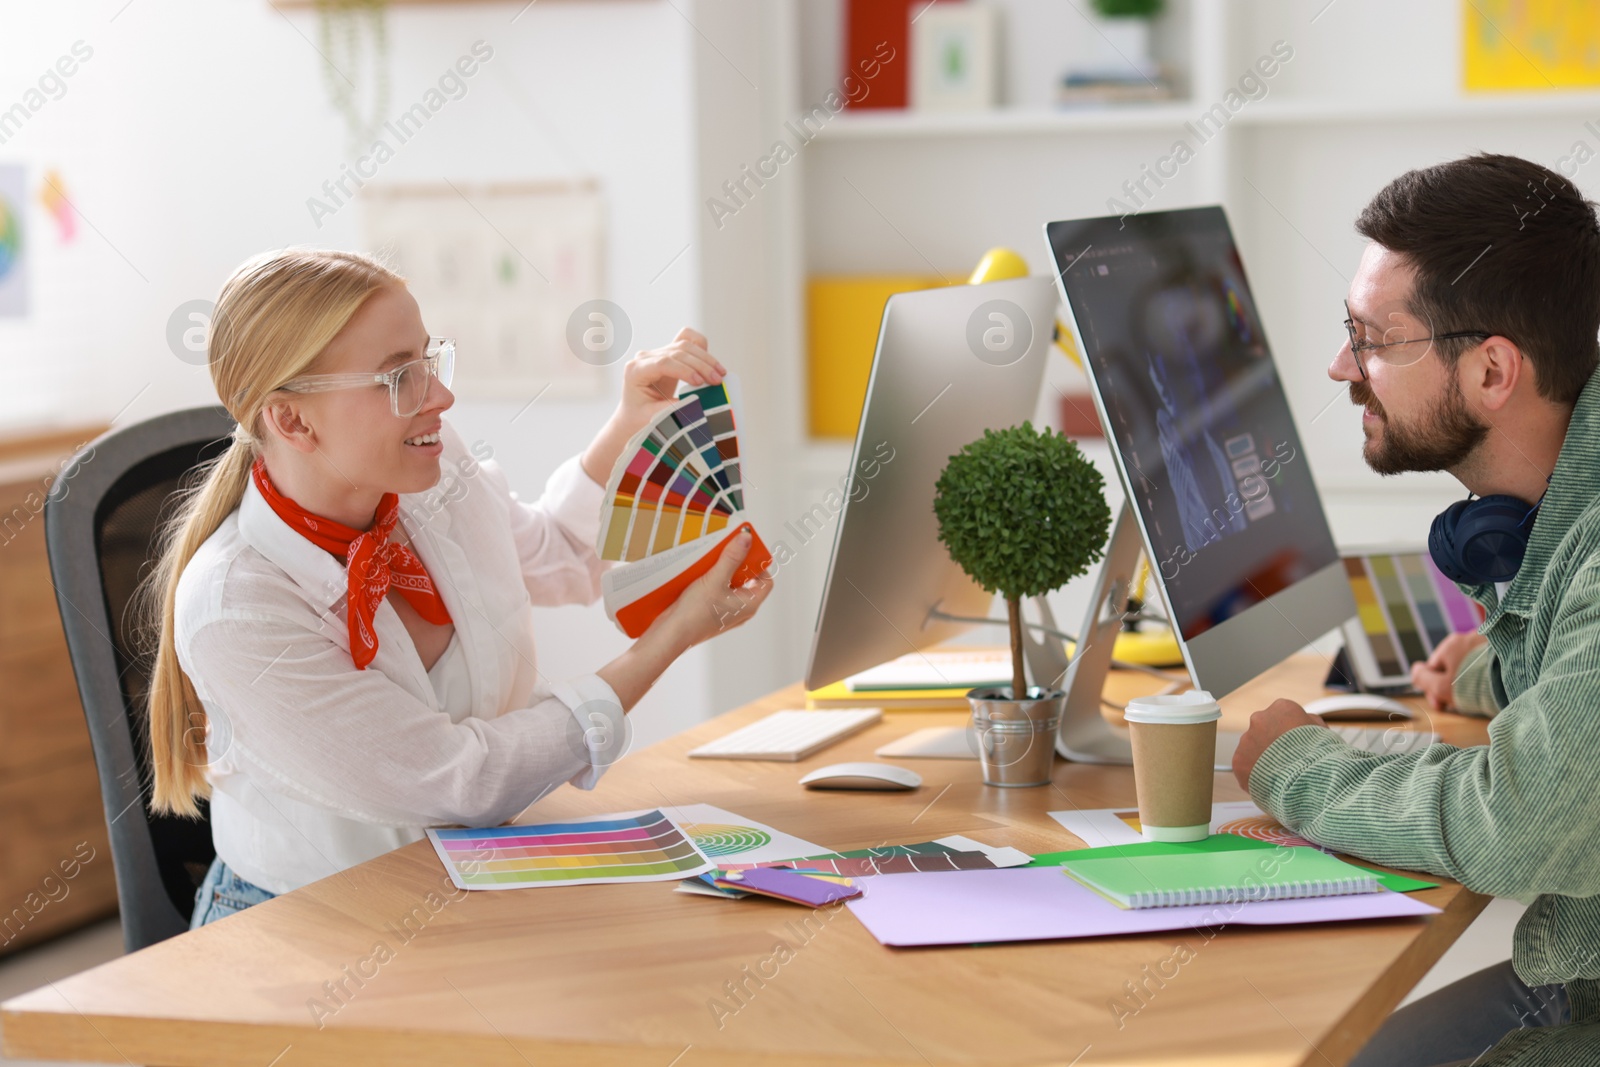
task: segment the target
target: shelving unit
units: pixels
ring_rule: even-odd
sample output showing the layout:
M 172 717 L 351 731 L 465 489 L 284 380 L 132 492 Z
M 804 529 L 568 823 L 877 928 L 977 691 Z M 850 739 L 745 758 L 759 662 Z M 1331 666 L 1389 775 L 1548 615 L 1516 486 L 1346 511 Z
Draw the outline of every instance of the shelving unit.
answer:
M 1600 118 L 1600 91 L 1469 96 L 1460 89 L 1461 7 L 1455 0 L 1300 2 L 1273 0 L 1170 0 L 1154 39 L 1187 95 L 1167 102 L 1091 110 L 1052 110 L 1046 86 L 1010 83 L 1006 107 L 987 113 L 841 112 L 760 193 L 759 226 L 740 247 L 708 247 L 705 257 L 727 259 L 727 273 L 759 256 L 759 308 L 750 311 L 749 334 L 760 337 L 771 375 L 750 415 L 760 422 L 759 457 L 789 489 L 772 507 L 778 527 L 821 497 L 847 469 L 848 443 L 812 440 L 806 433 L 805 282 L 816 273 L 938 273 L 959 282 L 987 248 L 1002 244 L 1022 252 L 1036 274 L 1048 272 L 1041 229 L 1046 220 L 1113 213 L 1128 181 L 1187 136 L 1195 156 L 1145 202 L 1150 211 L 1220 202 L 1229 214 L 1335 535 L 1345 543 L 1424 536 L 1429 519 L 1461 491 L 1445 474 L 1380 480 L 1360 460 L 1358 419 L 1324 372 L 1342 337 L 1340 303 L 1364 246 L 1352 222 L 1371 195 L 1403 171 L 1480 150 L 1516 153 L 1555 166 L 1577 140 L 1588 140 L 1598 159 L 1575 178 L 1585 189 L 1600 185 Z M 742 114 L 745 126 L 718 135 L 759 156 L 787 120 L 808 112 L 836 77 L 840 14 L 835 0 L 777 0 L 745 18 L 761 64 L 744 72 L 762 86 L 758 111 L 718 104 L 717 124 Z M 809 544 L 783 576 L 772 607 L 786 627 L 775 661 L 783 677 L 803 669 L 829 551 Z M 1020 69 L 1048 72 L 1048 51 L 1064 33 L 1088 31 L 1069 0 L 988 0 L 1004 7 L 1005 54 Z M 1200 144 L 1185 126 L 1207 111 L 1280 39 L 1295 53 L 1217 135 Z M 1054 424 L 1057 390 L 1082 381 L 1067 359 L 1053 360 L 1039 417 Z M 721 162 L 704 167 L 697 187 L 709 193 L 735 168 Z M 1071 587 L 1059 600 L 1058 617 L 1077 618 L 1084 592 Z M 1086 444 L 1115 487 L 1103 442 Z M 721 299 L 708 280 L 708 305 Z
M 1121 107 L 1048 110 L 1041 108 L 1006 108 L 990 112 L 922 113 L 911 111 L 844 111 L 819 131 L 818 138 L 824 141 L 921 137 L 974 137 L 1176 128 L 1193 117 L 1190 107 L 1182 103 L 1167 103 Z

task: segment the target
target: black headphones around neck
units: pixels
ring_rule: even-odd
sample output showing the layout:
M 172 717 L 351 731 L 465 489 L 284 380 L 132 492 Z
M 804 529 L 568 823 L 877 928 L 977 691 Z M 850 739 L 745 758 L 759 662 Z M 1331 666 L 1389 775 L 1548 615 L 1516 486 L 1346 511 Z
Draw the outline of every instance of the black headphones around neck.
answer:
M 1477 585 L 1511 581 L 1522 564 L 1532 526 L 1531 521 L 1542 505 L 1543 497 L 1531 506 L 1522 499 L 1503 493 L 1475 499 L 1471 496 L 1450 506 L 1433 520 L 1428 539 L 1429 552 L 1435 564 L 1446 577 L 1460 584 Z

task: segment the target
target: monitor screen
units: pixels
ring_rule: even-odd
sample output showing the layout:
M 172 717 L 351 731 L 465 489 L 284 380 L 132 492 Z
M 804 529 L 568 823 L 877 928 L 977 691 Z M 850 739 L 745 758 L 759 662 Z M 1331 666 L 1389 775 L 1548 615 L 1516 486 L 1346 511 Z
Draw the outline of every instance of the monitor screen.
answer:
M 1335 563 L 1338 557 L 1236 247 L 1221 208 L 1207 208 L 1051 223 L 1047 231 L 1111 438 L 1180 634 L 1187 641 Z

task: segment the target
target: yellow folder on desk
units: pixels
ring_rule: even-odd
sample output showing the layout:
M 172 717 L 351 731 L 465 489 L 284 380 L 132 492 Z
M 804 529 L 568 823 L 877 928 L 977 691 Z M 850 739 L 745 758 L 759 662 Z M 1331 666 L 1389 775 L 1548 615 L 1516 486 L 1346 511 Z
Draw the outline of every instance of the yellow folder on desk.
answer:
M 945 689 L 917 689 L 860 691 L 850 689 L 843 680 L 806 693 L 806 705 L 808 709 L 869 706 L 882 707 L 885 711 L 910 710 L 969 710 L 970 706 L 966 698 L 970 688 L 965 686 Z

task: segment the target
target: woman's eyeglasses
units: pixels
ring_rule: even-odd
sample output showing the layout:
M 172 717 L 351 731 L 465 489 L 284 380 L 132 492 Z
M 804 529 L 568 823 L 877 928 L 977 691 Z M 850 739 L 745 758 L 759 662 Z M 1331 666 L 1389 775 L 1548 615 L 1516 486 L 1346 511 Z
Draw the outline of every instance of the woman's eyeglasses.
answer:
M 1345 300 L 1346 316 L 1344 323 L 1349 339 L 1349 344 L 1353 357 L 1364 381 L 1368 379 L 1362 356 L 1363 352 L 1379 350 L 1423 341 L 1444 340 L 1470 337 L 1485 340 L 1494 335 L 1486 331 L 1477 330 L 1459 331 L 1385 343 L 1376 343 L 1358 337 L 1355 321 Z
M 398 417 L 409 417 L 417 413 L 426 402 L 430 381 L 436 377 L 447 389 L 452 379 L 455 360 L 455 339 L 429 337 L 425 357 L 408 362 L 382 373 L 348 373 L 303 375 L 291 380 L 278 388 L 292 392 L 307 393 L 382 385 L 388 387 L 393 413 Z

